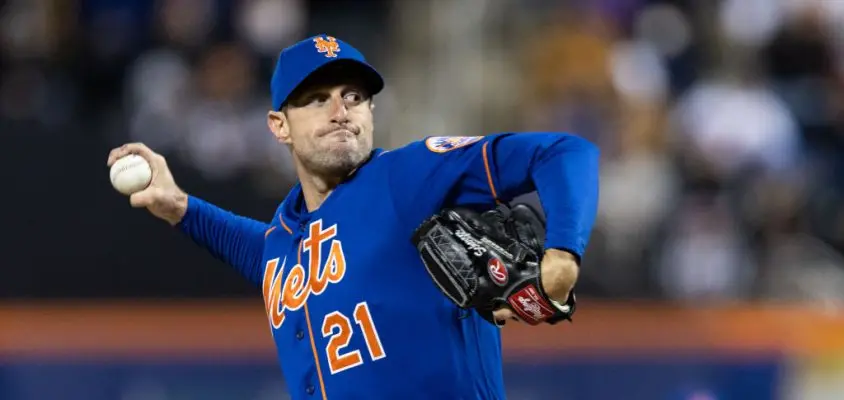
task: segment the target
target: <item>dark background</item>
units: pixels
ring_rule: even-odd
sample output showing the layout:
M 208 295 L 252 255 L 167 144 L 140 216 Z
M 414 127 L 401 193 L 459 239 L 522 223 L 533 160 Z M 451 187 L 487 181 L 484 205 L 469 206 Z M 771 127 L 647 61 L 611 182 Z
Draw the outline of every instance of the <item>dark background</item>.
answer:
M 294 180 L 285 150 L 274 144 L 265 125 L 269 78 L 278 50 L 309 35 L 327 31 L 358 46 L 386 76 L 389 87 L 377 102 L 377 146 L 394 147 L 426 135 L 491 133 L 506 130 L 566 130 L 598 142 L 603 150 L 601 211 L 579 288 L 584 295 L 609 298 L 750 299 L 840 297 L 844 240 L 844 175 L 840 25 L 831 12 L 793 8 L 765 29 L 766 14 L 740 2 L 649 1 L 561 2 L 548 1 L 455 3 L 380 1 L 75 0 L 8 1 L 0 1 L 0 130 L 3 238 L 0 242 L 0 298 L 40 298 L 257 296 L 257 291 L 166 224 L 137 209 L 110 187 L 105 161 L 110 148 L 140 139 L 167 156 L 178 183 L 191 193 L 239 213 L 266 221 Z M 688 38 L 673 48 L 664 38 Z M 757 16 L 739 24 L 744 13 Z
M 51 41 L 47 54 L 28 55 L 6 48 L 0 59 L 3 103 L 0 113 L 0 146 L 3 150 L 0 173 L 3 182 L 1 215 L 5 227 L 0 252 L 5 255 L 0 270 L 0 297 L 37 298 L 249 296 L 259 294 L 229 268 L 209 256 L 177 231 L 142 210 L 131 209 L 127 200 L 110 186 L 106 158 L 110 149 L 132 139 L 126 136 L 131 110 L 127 109 L 125 82 L 135 59 L 146 52 L 162 48 L 176 49 L 194 66 L 222 47 L 233 44 L 244 47 L 233 27 L 235 2 L 220 1 L 206 2 L 214 9 L 213 26 L 196 44 L 180 44 L 162 32 L 157 20 L 163 2 L 141 0 L 109 1 L 45 1 Z M 167 157 L 174 174 L 182 188 L 219 205 L 254 218 L 268 220 L 293 181 L 277 178 L 275 193 L 257 194 L 250 177 L 259 171 L 239 171 L 224 179 L 209 179 L 177 157 Z M 386 1 L 302 1 L 306 28 L 301 34 L 315 34 L 327 29 L 337 32 L 335 20 L 353 18 L 367 28 L 367 34 L 355 34 L 355 27 L 342 29 L 356 38 L 362 51 L 367 48 L 365 39 L 379 35 L 378 26 L 384 26 Z M 243 52 L 256 67 L 248 78 L 258 99 L 266 95 L 274 56 Z M 17 8 L 24 12 L 31 8 L 17 2 L 0 1 L 0 6 L 12 19 Z M 119 23 L 107 23 L 109 13 L 127 18 Z M 243 135 L 270 134 L 244 130 Z M 291 38 L 281 41 L 286 45 L 301 38 Z M 183 2 L 185 11 L 190 11 L 190 2 Z

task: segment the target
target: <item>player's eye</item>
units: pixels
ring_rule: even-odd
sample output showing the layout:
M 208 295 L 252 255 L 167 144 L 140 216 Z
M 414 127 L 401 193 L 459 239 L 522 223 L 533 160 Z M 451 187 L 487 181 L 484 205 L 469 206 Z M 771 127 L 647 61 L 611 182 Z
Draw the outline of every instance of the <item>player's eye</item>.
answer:
M 316 94 L 311 96 L 310 96 L 307 102 L 308 105 L 320 105 L 326 102 L 329 97 L 325 95 L 321 94 Z
M 318 107 L 324 104 L 329 97 L 327 95 L 319 93 L 315 93 L 302 97 L 301 100 L 296 102 L 298 107 Z
M 348 104 L 352 105 L 356 105 L 363 101 L 363 97 L 361 93 L 356 91 L 350 91 L 344 95 L 344 101 Z

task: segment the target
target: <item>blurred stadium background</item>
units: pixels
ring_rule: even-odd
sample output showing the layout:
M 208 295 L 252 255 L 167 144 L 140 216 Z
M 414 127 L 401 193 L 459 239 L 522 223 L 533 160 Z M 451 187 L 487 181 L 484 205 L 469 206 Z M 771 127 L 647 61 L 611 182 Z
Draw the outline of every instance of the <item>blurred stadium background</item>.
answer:
M 0 245 L 0 399 L 169 400 L 173 399 L 286 399 L 258 291 L 160 221 L 130 207 L 109 185 L 105 163 L 108 149 L 127 141 L 143 141 L 168 157 L 178 181 L 188 191 L 234 211 L 263 220 L 272 212 L 294 180 L 285 150 L 275 145 L 265 125 L 269 78 L 276 55 L 285 46 L 315 33 L 331 33 L 358 46 L 387 78 L 388 88 L 376 100 L 376 144 L 389 149 L 428 135 L 472 135 L 515 130 L 560 130 L 580 134 L 598 143 L 603 150 L 601 212 L 580 282 L 581 308 L 574 325 L 550 328 L 505 327 L 506 380 L 511 399 L 807 400 L 844 398 L 844 257 L 844 0 L 395 0 L 0 0 L 0 124 L 3 238 Z

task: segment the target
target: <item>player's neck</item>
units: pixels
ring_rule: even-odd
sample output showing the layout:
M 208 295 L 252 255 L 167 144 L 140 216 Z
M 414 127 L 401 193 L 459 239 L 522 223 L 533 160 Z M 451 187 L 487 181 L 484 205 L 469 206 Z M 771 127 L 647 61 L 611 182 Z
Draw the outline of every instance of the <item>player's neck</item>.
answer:
M 322 173 L 314 171 L 304 165 L 300 160 L 296 159 L 295 164 L 297 174 L 305 201 L 308 212 L 312 212 L 319 208 L 330 194 L 345 180 L 349 178 L 357 169 L 357 167 L 349 171 L 337 171 L 334 173 Z
M 335 183 L 315 176 L 300 177 L 300 183 L 307 208 L 309 212 L 313 211 L 319 208 L 328 196 L 338 184 L 339 180 Z
M 311 212 L 319 208 L 336 187 L 345 179 L 347 175 L 339 176 L 324 176 L 307 171 L 303 168 L 299 169 L 299 181 L 308 211 Z

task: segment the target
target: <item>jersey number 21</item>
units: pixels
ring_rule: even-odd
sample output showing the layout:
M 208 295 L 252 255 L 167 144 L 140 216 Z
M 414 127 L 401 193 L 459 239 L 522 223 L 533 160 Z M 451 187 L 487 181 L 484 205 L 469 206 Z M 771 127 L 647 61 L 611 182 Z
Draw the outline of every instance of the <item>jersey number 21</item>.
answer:
M 327 314 L 324 318 L 321 330 L 323 337 L 330 337 L 325 350 L 331 375 L 363 364 L 363 358 L 359 349 L 342 352 L 349 344 L 355 330 L 349 318 L 338 311 Z M 354 320 L 363 335 L 368 351 L 372 361 L 378 360 L 386 356 L 366 302 L 360 302 L 355 307 L 353 313 Z

